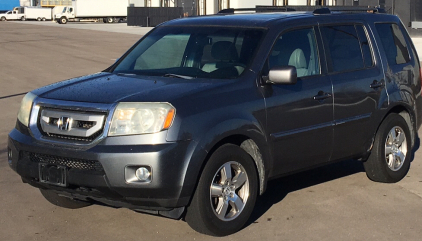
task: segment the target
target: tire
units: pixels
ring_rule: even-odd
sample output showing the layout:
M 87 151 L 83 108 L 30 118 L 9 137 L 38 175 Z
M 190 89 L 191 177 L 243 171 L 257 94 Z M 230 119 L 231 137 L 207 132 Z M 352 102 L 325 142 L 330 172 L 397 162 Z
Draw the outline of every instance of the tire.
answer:
M 38 16 L 37 21 L 41 21 L 41 18 L 39 17 Z
M 113 23 L 114 22 L 114 18 L 110 17 L 109 17 L 106 19 L 107 23 Z
M 61 17 L 63 18 L 59 18 L 61 19 L 59 20 L 61 24 L 66 24 L 68 21 L 66 17 Z
M 1 21 L 6 21 L 6 18 L 5 17 L 1 17 Z
M 253 210 L 256 201 L 258 190 L 258 176 L 255 164 L 251 156 L 238 146 L 231 144 L 225 144 L 215 151 L 207 162 L 201 175 L 195 192 L 190 205 L 188 207 L 185 219 L 191 228 L 201 233 L 216 236 L 225 236 L 236 232 L 242 228 L 248 220 Z M 230 176 L 226 176 L 226 170 L 230 170 Z M 241 180 L 239 184 L 236 183 Z
M 76 209 L 86 207 L 92 205 L 91 203 L 72 199 L 65 197 L 60 196 L 55 192 L 51 190 L 44 189 L 40 189 L 41 194 L 45 197 L 44 198 L 52 204 L 61 207 L 71 209 Z
M 26 20 L 24 16 L 23 15 L 20 19 L 21 21 L 25 21 Z
M 42 18 L 42 21 L 46 21 L 46 18 Z
M 367 161 L 363 163 L 368 178 L 376 182 L 393 183 L 397 182 L 405 177 L 410 167 L 411 149 L 411 137 L 409 128 L 404 118 L 397 114 L 390 114 L 385 119 L 380 126 L 375 138 L 373 149 Z

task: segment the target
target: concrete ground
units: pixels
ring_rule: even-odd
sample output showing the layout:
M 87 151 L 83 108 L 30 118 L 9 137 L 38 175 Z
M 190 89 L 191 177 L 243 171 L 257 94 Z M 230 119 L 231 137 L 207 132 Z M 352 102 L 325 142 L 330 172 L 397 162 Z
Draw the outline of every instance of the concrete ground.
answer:
M 8 167 L 6 150 L 8 133 L 14 126 L 19 105 L 24 93 L 38 87 L 69 78 L 99 71 L 109 66 L 143 35 L 150 30 L 144 28 L 102 24 L 74 24 L 60 25 L 52 23 L 20 22 L 0 22 L 0 203 L 0 240 L 104 240 L 211 240 L 218 239 L 199 234 L 189 228 L 185 222 L 135 212 L 125 209 L 117 209 L 95 205 L 83 209 L 71 210 L 56 207 L 44 200 L 38 190 L 22 182 L 17 174 Z M 237 233 L 221 239 L 228 240 L 379 240 L 387 241 L 410 240 L 421 240 L 422 234 L 422 151 L 418 150 L 407 177 L 397 184 L 383 184 L 373 182 L 367 179 L 361 163 L 353 161 L 346 161 L 270 182 L 267 192 L 259 199 L 250 222 L 244 229 Z M 422 39 L 416 39 L 418 48 L 422 47 Z

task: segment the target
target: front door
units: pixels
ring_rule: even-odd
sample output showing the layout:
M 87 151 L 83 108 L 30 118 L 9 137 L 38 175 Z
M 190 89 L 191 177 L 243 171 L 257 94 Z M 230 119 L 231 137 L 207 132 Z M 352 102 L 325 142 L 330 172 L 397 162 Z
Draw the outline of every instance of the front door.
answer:
M 288 65 L 296 67 L 298 78 L 297 84 L 291 85 L 266 85 L 265 96 L 267 108 L 267 132 L 272 143 L 274 163 L 273 175 L 276 175 L 293 171 L 312 166 L 328 161 L 331 153 L 333 134 L 333 105 L 332 86 L 329 78 L 321 73 L 321 68 L 319 51 L 320 45 L 317 40 L 318 33 L 314 27 L 309 27 L 288 31 L 281 34 L 268 58 L 268 69 L 277 66 L 284 66 Z

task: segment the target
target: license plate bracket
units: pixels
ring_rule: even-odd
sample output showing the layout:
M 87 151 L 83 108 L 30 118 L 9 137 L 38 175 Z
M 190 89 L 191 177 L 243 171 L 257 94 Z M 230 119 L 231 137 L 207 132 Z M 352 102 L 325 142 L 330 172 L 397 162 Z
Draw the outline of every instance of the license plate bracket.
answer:
M 39 163 L 39 179 L 41 183 L 44 183 L 59 186 L 66 187 L 67 185 L 67 177 L 66 179 L 67 168 L 64 166 L 56 165 L 45 163 Z

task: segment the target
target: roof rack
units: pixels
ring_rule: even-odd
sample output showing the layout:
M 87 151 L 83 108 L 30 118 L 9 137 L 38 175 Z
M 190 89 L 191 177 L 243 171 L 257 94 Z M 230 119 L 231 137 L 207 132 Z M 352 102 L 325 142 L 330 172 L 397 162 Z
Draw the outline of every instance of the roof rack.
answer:
M 226 14 L 245 13 L 252 12 L 256 13 L 263 12 L 284 12 L 297 11 L 293 8 L 288 7 L 266 6 L 256 6 L 256 8 L 232 8 L 224 9 L 219 11 L 218 14 Z
M 336 6 L 331 6 L 328 8 L 324 6 L 287 6 L 289 7 L 283 6 L 260 6 L 258 5 L 254 8 L 232 8 L 224 9 L 218 12 L 218 14 L 225 14 L 248 13 L 252 13 L 275 12 L 280 12 L 303 11 L 311 11 L 315 14 L 330 14 L 334 11 L 338 12 L 337 11 L 349 13 L 365 12 L 370 13 L 387 13 L 383 8 L 374 7 L 370 7 Z
M 359 12 L 376 13 L 386 13 L 385 9 L 381 8 L 373 7 L 375 8 L 367 7 L 357 7 L 349 6 L 351 7 L 343 6 L 333 6 L 329 8 L 325 7 L 318 8 L 313 11 L 314 14 L 331 14 L 332 11 L 337 11 L 351 13 Z

